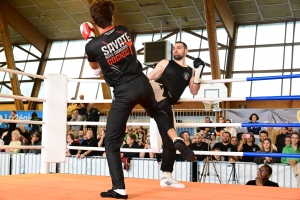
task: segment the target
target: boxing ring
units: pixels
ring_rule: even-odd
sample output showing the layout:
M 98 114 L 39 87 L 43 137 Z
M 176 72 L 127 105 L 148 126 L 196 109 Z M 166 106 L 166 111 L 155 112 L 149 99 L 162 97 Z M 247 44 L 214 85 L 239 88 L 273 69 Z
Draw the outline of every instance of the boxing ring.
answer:
M 30 199 L 34 198 L 41 199 L 92 199 L 99 198 L 99 192 L 111 188 L 110 177 L 61 174 L 49 174 L 49 169 L 50 163 L 64 163 L 66 159 L 66 139 L 67 125 L 101 125 L 105 126 L 106 122 L 67 122 L 65 113 L 67 109 L 67 103 L 78 103 L 79 100 L 68 100 L 67 95 L 67 86 L 68 82 L 105 82 L 101 80 L 75 79 L 68 79 L 67 75 L 59 74 L 49 74 L 47 77 L 23 72 L 0 68 L 0 71 L 16 74 L 20 74 L 32 77 L 44 79 L 45 85 L 45 98 L 41 98 L 25 97 L 16 95 L 0 94 L 0 97 L 41 102 L 43 102 L 43 121 L 17 120 L 12 120 L 0 119 L 0 122 L 7 122 L 37 124 L 42 124 L 42 131 L 43 133 L 41 146 L 0 146 L 0 149 L 41 149 L 41 174 L 36 175 L 30 174 L 0 177 L 0 181 L 6 184 L 0 187 L 8 194 L 8 199 Z M 197 183 L 185 182 L 186 187 L 184 190 L 169 188 L 160 188 L 157 180 L 125 178 L 128 193 L 130 199 L 156 199 L 160 198 L 171 199 L 215 199 L 222 197 L 224 199 L 240 198 L 249 199 L 298 199 L 298 190 L 291 188 L 283 188 L 257 187 L 254 192 L 252 186 L 238 185 L 218 185 L 207 183 Z M 161 152 L 161 140 L 154 120 L 150 118 L 149 123 L 128 123 L 128 125 L 137 126 L 150 126 L 151 149 L 121 149 L 122 152 Z M 300 95 L 290 96 L 225 98 L 220 98 L 216 99 L 212 98 L 183 99 L 180 101 L 191 102 L 218 101 L 240 101 L 263 100 L 296 100 L 300 99 Z M 254 77 L 251 79 L 238 79 L 203 81 L 203 84 L 224 83 L 225 82 L 254 81 L 275 79 L 294 78 L 299 78 L 300 76 L 290 75 L 282 76 L 264 77 Z M 196 155 L 252 156 L 268 156 L 267 153 L 220 152 L 194 151 Z M 177 123 L 176 127 L 221 127 L 225 124 L 215 123 Z M 283 123 L 256 123 L 255 127 L 280 127 L 288 125 Z M 70 149 L 75 149 L 101 151 L 106 149 L 99 147 L 67 147 Z M 238 127 L 252 127 L 254 124 L 246 123 L 228 123 L 227 126 Z M 289 157 L 300 158 L 300 154 L 276 154 L 272 153 L 271 157 Z M 81 103 L 108 103 L 112 100 L 80 100 Z M 292 127 L 300 127 L 300 123 L 288 123 Z M 18 192 L 14 192 L 17 186 Z M 58 115 L 59 110 L 62 114 Z

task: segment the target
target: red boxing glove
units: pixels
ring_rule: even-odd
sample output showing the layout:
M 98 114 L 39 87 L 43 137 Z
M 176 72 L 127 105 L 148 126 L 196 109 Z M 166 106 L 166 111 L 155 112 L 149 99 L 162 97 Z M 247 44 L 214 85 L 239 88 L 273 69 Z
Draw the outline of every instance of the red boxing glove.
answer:
M 95 38 L 95 30 L 94 26 L 90 23 L 89 22 L 85 22 L 80 25 L 80 30 L 83 37 L 88 42 L 94 38 Z

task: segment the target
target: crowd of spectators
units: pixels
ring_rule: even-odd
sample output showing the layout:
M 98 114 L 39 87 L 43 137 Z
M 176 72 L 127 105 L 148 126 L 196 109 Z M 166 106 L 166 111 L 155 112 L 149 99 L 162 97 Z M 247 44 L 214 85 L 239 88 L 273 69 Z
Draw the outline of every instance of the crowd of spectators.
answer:
M 283 153 L 300 153 L 299 134 L 291 127 L 282 127 L 278 129 L 271 127 L 263 129 L 259 127 L 255 127 L 255 123 L 258 123 L 259 116 L 254 113 L 249 117 L 250 123 L 253 123 L 253 127 L 248 127 L 246 132 L 237 132 L 236 128 L 226 125 L 232 121 L 221 116 L 218 119 L 218 123 L 224 123 L 224 127 L 200 127 L 196 129 L 196 133 L 191 133 L 188 131 L 184 131 L 179 134 L 183 139 L 186 145 L 195 151 L 213 151 L 240 152 Z M 105 127 L 90 126 L 84 127 L 80 125 L 74 125 L 69 127 L 66 136 L 66 146 L 105 147 Z M 17 123 L 9 123 L 7 131 L 2 136 L 0 140 L 0 145 L 5 144 L 12 146 L 19 145 L 41 145 L 42 134 L 40 125 L 33 125 L 27 130 L 21 126 L 17 127 Z M 243 157 L 215 155 L 217 156 L 195 155 L 195 161 L 205 161 L 210 158 L 212 161 L 231 162 L 253 162 L 257 164 L 266 164 L 281 163 L 291 165 L 295 175 L 299 180 L 300 168 L 300 160 L 296 158 L 279 158 L 270 156 L 262 157 Z M 150 136 L 150 130 L 139 126 L 135 127 L 127 126 L 124 135 L 124 139 L 122 148 L 130 148 L 151 149 Z M 87 104 L 69 104 L 67 118 L 70 121 L 83 121 L 83 119 L 93 121 L 99 121 L 99 110 L 91 103 L 89 107 Z M 130 160 L 135 157 L 138 158 L 148 158 L 157 159 L 158 163 L 162 162 L 160 154 L 142 152 L 138 153 L 121 152 L 120 158 L 124 164 L 124 169 L 129 171 L 130 165 Z M 71 150 L 66 147 L 66 156 L 74 156 L 79 159 L 91 156 L 105 156 L 105 151 L 99 151 Z M 15 153 L 33 153 L 37 154 L 42 151 L 39 149 L 26 150 L 14 149 L 6 149 L 6 152 Z M 32 120 L 41 120 L 34 111 L 32 114 Z M 181 155 L 177 153 L 176 161 L 184 161 Z M 17 119 L 15 111 L 12 111 L 12 115 L 11 119 Z M 205 117 L 205 123 L 212 123 L 209 117 Z M 255 135 L 260 139 L 256 144 Z M 85 114 L 81 111 L 79 107 L 84 110 Z M 10 136 L 11 140 L 7 140 L 8 136 Z M 198 166 L 194 164 L 195 169 Z M 297 179 L 299 187 L 300 182 Z

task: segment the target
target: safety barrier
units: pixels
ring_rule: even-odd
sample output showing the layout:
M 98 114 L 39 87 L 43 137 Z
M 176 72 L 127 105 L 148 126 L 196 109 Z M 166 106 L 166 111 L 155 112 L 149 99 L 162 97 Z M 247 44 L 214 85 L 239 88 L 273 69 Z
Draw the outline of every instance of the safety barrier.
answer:
M 209 162 L 207 170 L 203 170 L 204 162 L 197 162 L 197 181 L 201 182 L 210 183 L 219 183 L 219 177 L 222 184 L 239 184 L 244 185 L 247 181 L 255 179 L 257 173 L 257 169 L 261 166 L 254 163 L 248 163 L 238 162 L 234 163 L 224 162 Z M 19 174 L 36 173 L 41 173 L 40 165 L 41 159 L 41 154 L 16 154 L 0 153 L 0 175 L 9 175 L 10 169 L 11 168 L 11 175 Z M 66 162 L 58 164 L 59 173 L 74 174 L 88 175 L 109 176 L 109 171 L 106 158 L 98 156 L 78 159 L 72 156 L 66 158 Z M 133 158 L 130 163 L 130 167 L 129 171 L 124 170 L 124 176 L 133 178 L 160 179 L 161 175 L 160 166 L 156 159 L 138 158 Z M 297 188 L 297 182 L 292 169 L 289 165 L 279 164 L 271 164 L 273 171 L 273 173 L 270 180 L 278 183 L 280 187 Z M 175 162 L 173 176 L 177 181 L 192 181 L 192 175 L 193 167 L 192 163 L 186 162 Z M 50 172 L 56 173 L 56 163 L 50 163 Z

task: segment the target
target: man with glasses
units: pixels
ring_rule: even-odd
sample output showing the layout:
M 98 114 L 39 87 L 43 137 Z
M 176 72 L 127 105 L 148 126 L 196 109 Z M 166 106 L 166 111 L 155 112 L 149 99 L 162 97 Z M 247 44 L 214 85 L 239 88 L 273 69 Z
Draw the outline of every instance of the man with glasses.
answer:
M 264 165 L 260 167 L 257 173 L 257 176 L 255 180 L 251 180 L 246 183 L 246 185 L 263 186 L 279 187 L 280 186 L 276 183 L 269 180 L 272 174 L 272 168 L 268 165 Z

